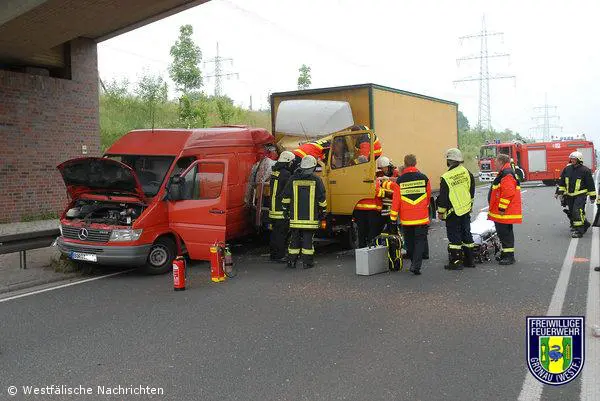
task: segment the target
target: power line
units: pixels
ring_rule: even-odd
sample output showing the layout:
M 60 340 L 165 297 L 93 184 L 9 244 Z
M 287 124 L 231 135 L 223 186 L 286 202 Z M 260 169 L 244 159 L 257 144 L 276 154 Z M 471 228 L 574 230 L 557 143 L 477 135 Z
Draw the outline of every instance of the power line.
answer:
M 216 48 L 216 56 L 212 59 L 206 60 L 204 63 L 205 65 L 209 63 L 214 63 L 214 71 L 212 75 L 205 76 L 208 78 L 215 78 L 214 93 L 215 97 L 220 97 L 222 92 L 221 91 L 221 82 L 222 78 L 229 78 L 233 76 L 239 79 L 239 74 L 234 72 L 223 73 L 222 68 L 222 63 L 228 61 L 232 64 L 234 59 L 230 58 L 224 58 L 220 56 L 219 51 L 219 45 L 217 41 Z
M 542 132 L 544 142 L 545 141 L 551 141 L 551 131 L 554 129 L 560 129 L 562 132 L 562 127 L 552 123 L 552 120 L 560 120 L 559 114 L 550 114 L 553 113 L 557 113 L 557 106 L 548 105 L 547 95 L 546 93 L 544 106 L 534 107 L 534 112 L 538 114 L 532 117 L 532 120 L 536 121 L 542 120 L 542 123 L 531 128 L 539 133 L 540 129 Z
M 491 107 L 489 83 L 490 80 L 509 79 L 514 79 L 515 75 L 490 75 L 489 70 L 489 58 L 503 58 L 511 55 L 507 53 L 496 53 L 490 54 L 488 51 L 488 37 L 503 36 L 503 32 L 490 32 L 487 29 L 484 15 L 482 21 L 482 27 L 480 32 L 475 34 L 466 35 L 459 38 L 460 41 L 476 39 L 480 39 L 480 51 L 478 55 L 474 55 L 458 58 L 456 60 L 458 65 L 462 61 L 479 60 L 479 76 L 469 77 L 453 81 L 455 84 L 474 81 L 479 81 L 478 128 L 491 130 Z

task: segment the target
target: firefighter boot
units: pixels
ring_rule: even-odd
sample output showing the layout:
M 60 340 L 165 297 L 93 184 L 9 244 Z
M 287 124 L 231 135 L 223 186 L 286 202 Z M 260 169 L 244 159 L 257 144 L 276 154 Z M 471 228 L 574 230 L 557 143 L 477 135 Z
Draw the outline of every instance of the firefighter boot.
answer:
M 464 267 L 473 268 L 475 267 L 474 259 L 474 255 L 473 248 L 464 246 L 462 247 L 463 255 L 463 265 Z
M 288 255 L 287 266 L 287 268 L 296 268 L 296 264 L 298 259 L 298 255 L 293 254 L 289 254 L 291 255 Z
M 500 265 L 511 265 L 515 263 L 516 263 L 515 257 L 514 256 L 514 252 L 502 252 L 502 255 L 499 262 Z
M 461 250 L 459 249 L 449 249 L 448 251 L 449 259 L 449 263 L 443 267 L 446 269 L 449 270 L 462 270 L 462 259 Z

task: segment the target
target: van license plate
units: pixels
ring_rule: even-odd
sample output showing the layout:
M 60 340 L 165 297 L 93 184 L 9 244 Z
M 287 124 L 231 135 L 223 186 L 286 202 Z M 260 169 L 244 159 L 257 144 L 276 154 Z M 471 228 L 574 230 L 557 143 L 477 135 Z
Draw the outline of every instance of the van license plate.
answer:
M 70 254 L 70 258 L 74 260 L 77 260 L 91 262 L 97 262 L 97 255 L 93 254 L 84 253 L 76 252 L 71 252 Z

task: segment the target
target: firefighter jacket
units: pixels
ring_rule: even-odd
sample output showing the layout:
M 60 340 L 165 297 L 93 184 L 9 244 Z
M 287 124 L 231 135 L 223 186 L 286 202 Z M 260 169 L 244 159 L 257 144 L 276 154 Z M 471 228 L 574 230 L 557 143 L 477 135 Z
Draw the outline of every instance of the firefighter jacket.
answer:
M 381 182 L 380 187 L 378 194 L 381 198 L 382 207 L 381 211 L 381 215 L 387 217 L 389 216 L 392 221 L 397 220 L 392 217 L 393 208 L 393 204 L 395 199 L 399 199 L 400 196 L 399 187 L 395 180 L 386 179 Z
M 574 197 L 575 196 L 586 195 L 592 198 L 596 197 L 596 191 L 594 182 L 591 171 L 590 169 L 582 164 L 578 163 L 579 164 L 570 164 L 562 171 L 559 182 L 558 190 L 558 194 L 561 195 Z
M 429 210 L 431 194 L 431 187 L 430 182 L 427 176 L 414 167 L 407 167 L 397 179 L 397 184 L 399 188 L 398 195 L 394 197 L 392 208 L 391 217 L 392 221 L 397 220 L 399 215 L 401 225 L 406 226 L 426 225 L 430 223 Z
M 475 183 L 473 175 L 461 164 L 451 168 L 441 176 L 440 190 L 440 194 L 438 198 L 438 213 L 442 214 L 445 218 L 453 213 L 457 216 L 465 215 L 471 211 L 475 192 Z
M 301 158 L 307 155 L 310 155 L 314 157 L 318 160 L 322 160 L 325 154 L 325 150 L 330 147 L 330 143 L 329 139 L 324 138 L 313 142 L 308 142 L 303 144 L 298 148 L 292 151 L 295 155 Z
M 358 152 L 357 156 L 362 156 L 368 159 L 370 156 L 370 141 L 363 141 L 358 146 Z M 374 134 L 374 141 L 373 145 L 374 157 L 376 161 L 383 153 L 381 144 L 377 136 Z
M 277 162 L 272 168 L 272 171 L 270 179 L 270 186 L 271 192 L 270 201 L 269 218 L 274 219 L 284 219 L 284 212 L 282 204 L 282 197 L 283 191 L 292 173 L 288 170 L 287 163 L 281 163 Z
M 375 210 L 381 213 L 383 205 L 383 199 L 386 194 L 386 190 L 382 186 L 379 180 L 376 180 L 376 186 L 374 196 L 373 198 L 369 198 L 361 199 L 355 206 L 355 210 Z
M 282 204 L 290 219 L 290 228 L 307 229 L 318 229 L 320 215 L 325 209 L 327 205 L 325 189 L 321 179 L 313 173 L 302 169 L 298 169 L 291 177 L 283 191 Z
M 518 179 L 510 163 L 506 163 L 498 174 L 493 182 L 488 195 L 489 206 L 488 219 L 498 223 L 509 224 L 520 224 L 522 221 L 522 213 L 521 194 Z

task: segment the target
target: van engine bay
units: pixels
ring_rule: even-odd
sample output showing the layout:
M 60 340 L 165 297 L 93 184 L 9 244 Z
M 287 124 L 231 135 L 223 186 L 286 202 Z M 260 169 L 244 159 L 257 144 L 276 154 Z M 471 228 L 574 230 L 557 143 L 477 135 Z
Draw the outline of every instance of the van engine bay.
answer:
M 135 220 L 140 216 L 144 209 L 144 205 L 137 203 L 120 203 L 104 201 L 90 200 L 80 200 L 76 201 L 74 205 L 65 213 L 65 218 L 75 222 L 80 221 L 87 224 L 96 223 L 111 225 L 117 225 L 121 226 L 132 225 Z

